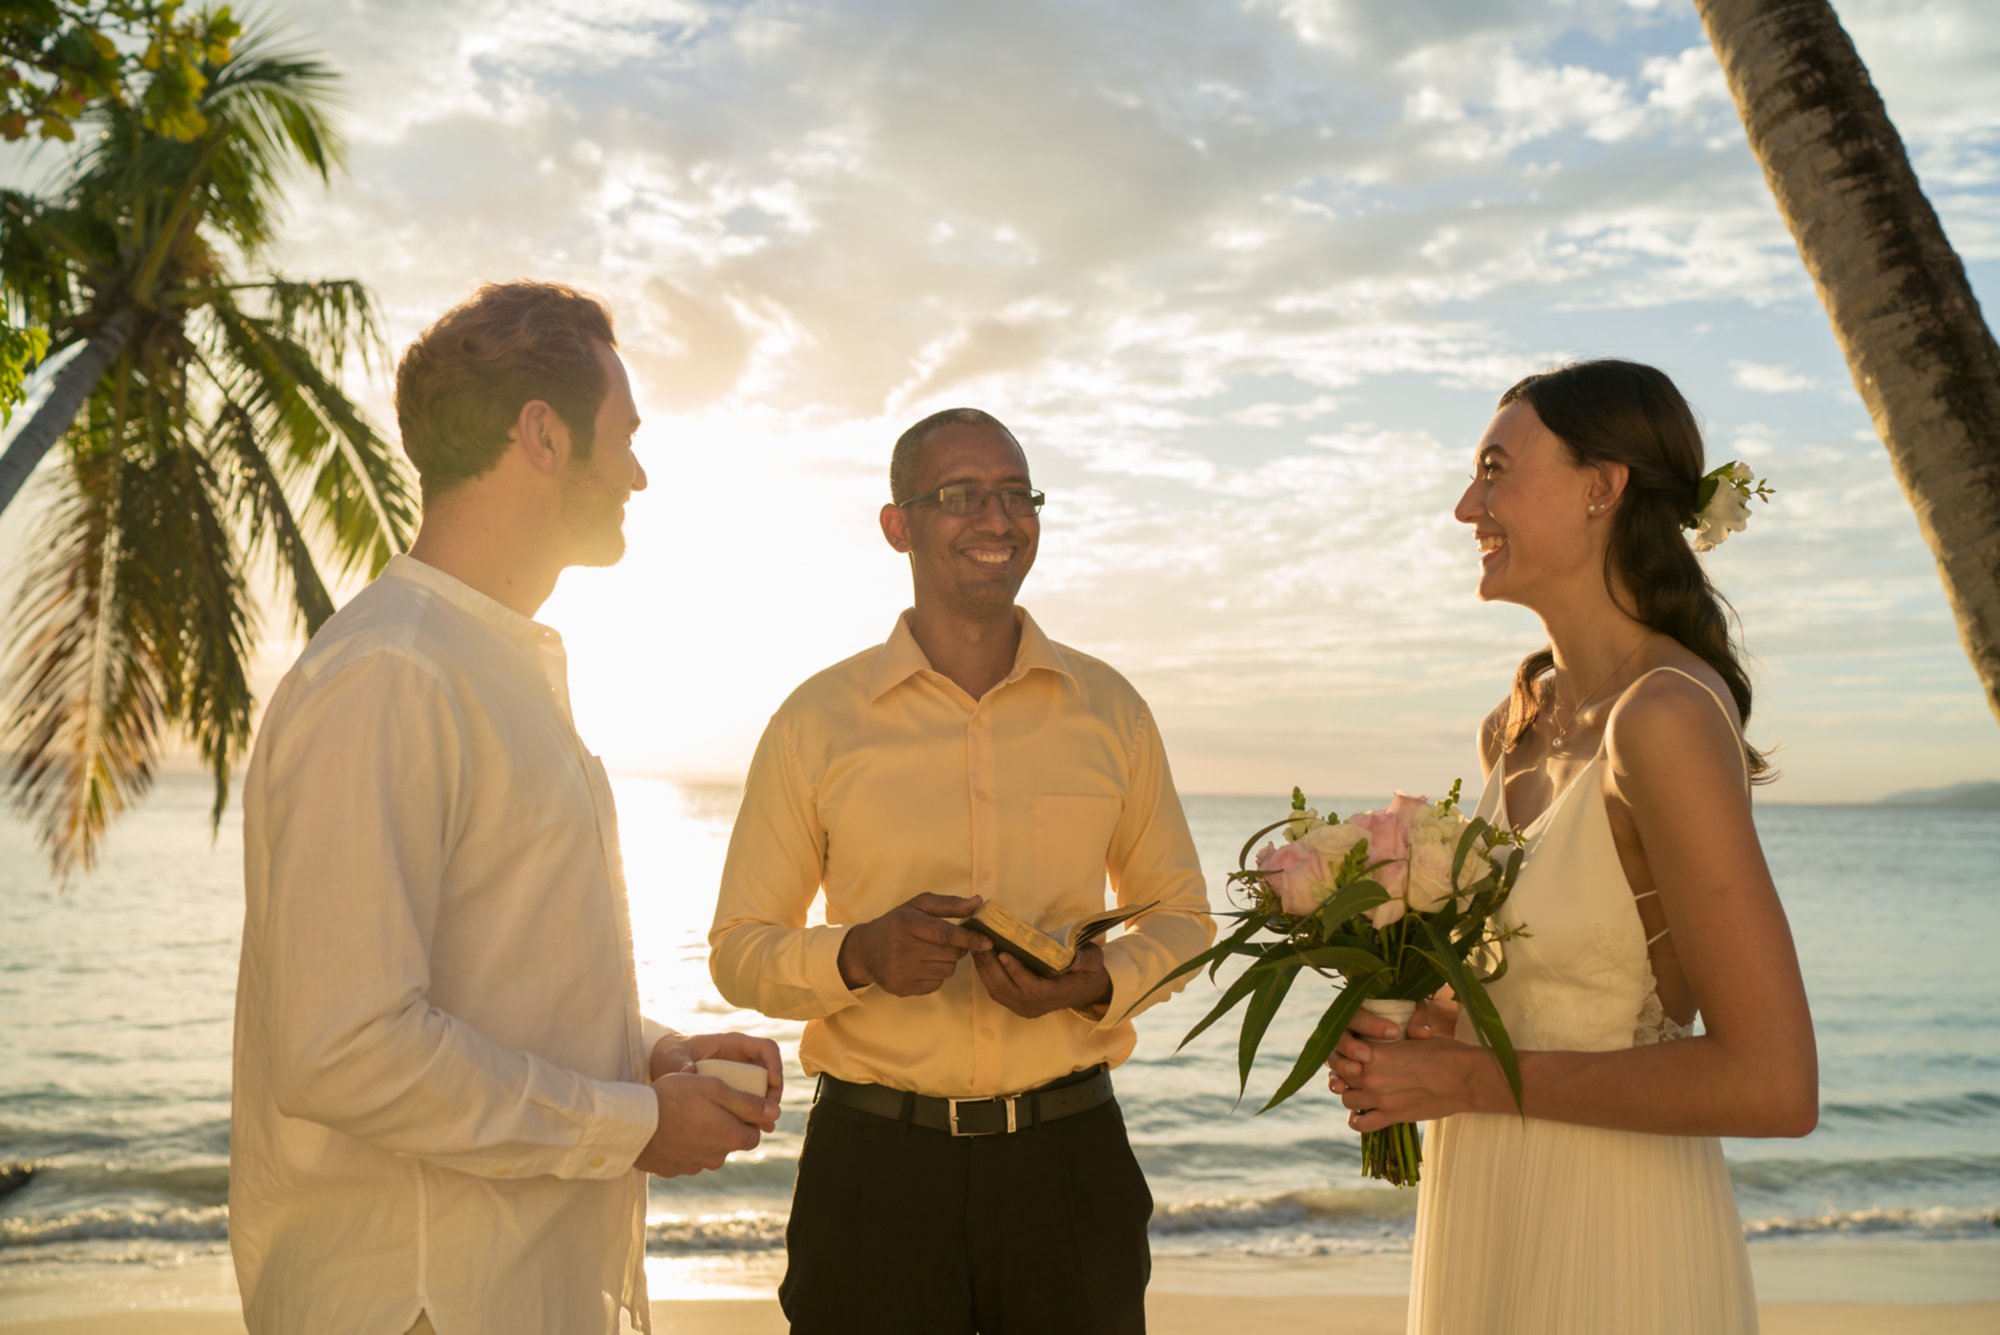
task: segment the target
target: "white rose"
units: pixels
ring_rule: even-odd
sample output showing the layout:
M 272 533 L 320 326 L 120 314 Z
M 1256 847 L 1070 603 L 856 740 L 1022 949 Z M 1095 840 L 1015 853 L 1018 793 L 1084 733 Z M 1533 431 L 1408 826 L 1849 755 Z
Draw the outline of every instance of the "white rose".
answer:
M 1346 822 L 1335 824 L 1320 824 L 1309 829 L 1296 841 L 1314 853 L 1324 865 L 1329 884 L 1337 873 L 1342 862 L 1353 847 L 1365 838 L 1364 831 Z
M 1302 838 L 1304 834 L 1319 827 L 1323 824 L 1316 809 L 1308 807 L 1303 812 L 1295 813 L 1286 826 L 1286 838 L 1294 842 Z
M 1407 894 L 1409 910 L 1421 913 L 1433 912 L 1441 908 L 1452 898 L 1453 890 L 1451 875 L 1454 850 L 1435 840 L 1426 840 L 1413 848 L 1410 856 Z

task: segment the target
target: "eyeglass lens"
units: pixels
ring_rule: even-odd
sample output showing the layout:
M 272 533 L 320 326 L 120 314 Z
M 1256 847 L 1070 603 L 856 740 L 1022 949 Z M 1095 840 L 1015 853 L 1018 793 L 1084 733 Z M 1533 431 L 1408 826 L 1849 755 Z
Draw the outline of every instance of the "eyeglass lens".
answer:
M 970 484 L 943 488 L 938 492 L 938 501 L 944 512 L 957 516 L 984 512 L 991 495 L 997 494 L 1001 499 L 1003 511 L 1010 516 L 1025 517 L 1038 514 L 1043 502 L 1043 494 L 1035 490 L 1022 488 L 1003 488 L 996 493 L 986 488 Z

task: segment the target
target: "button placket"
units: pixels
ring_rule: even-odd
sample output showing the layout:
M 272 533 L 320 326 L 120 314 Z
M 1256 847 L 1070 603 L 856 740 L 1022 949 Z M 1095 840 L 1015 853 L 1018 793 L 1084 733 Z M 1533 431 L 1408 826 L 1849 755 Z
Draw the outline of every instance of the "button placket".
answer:
M 991 898 L 996 888 L 996 869 L 1000 842 L 990 721 L 983 701 L 975 705 L 966 722 L 967 781 L 972 842 L 971 852 L 972 894 Z M 972 1089 L 995 1089 L 999 1087 L 998 1004 L 986 993 L 983 985 L 975 981 L 972 991 Z

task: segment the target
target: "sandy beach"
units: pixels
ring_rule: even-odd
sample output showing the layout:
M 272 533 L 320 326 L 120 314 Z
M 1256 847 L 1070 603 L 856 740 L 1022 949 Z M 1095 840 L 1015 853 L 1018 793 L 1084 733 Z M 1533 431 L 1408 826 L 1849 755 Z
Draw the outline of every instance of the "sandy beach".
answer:
M 1949 1243 L 1841 1242 L 1758 1247 L 1754 1254 L 1764 1335 L 1983 1335 L 2000 1328 L 2000 1239 Z M 1156 1335 L 1200 1335 L 1214 1331 L 1325 1330 L 1347 1335 L 1396 1335 L 1404 1329 L 1406 1254 L 1275 1261 L 1245 1258 L 1167 1259 L 1158 1264 L 1149 1297 L 1149 1326 Z M 224 1258 L 206 1257 L 176 1267 L 74 1266 L 9 1275 L 0 1296 L 0 1335 L 242 1335 L 233 1276 Z M 757 1264 L 649 1262 L 655 1330 L 665 1335 L 783 1335 L 787 1324 L 770 1292 L 782 1264 L 775 1258 Z

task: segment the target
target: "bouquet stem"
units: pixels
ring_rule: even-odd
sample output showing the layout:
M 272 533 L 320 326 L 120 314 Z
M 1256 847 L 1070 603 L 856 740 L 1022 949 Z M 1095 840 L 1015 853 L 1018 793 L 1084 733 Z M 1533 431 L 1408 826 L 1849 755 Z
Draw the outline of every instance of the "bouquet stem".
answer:
M 1416 1126 L 1411 1123 L 1399 1123 L 1386 1128 L 1361 1134 L 1362 1171 L 1364 1175 L 1402 1187 L 1417 1185 L 1420 1179 L 1421 1143 Z M 1378 1043 L 1402 1041 L 1416 1007 L 1416 1002 L 1404 1000 L 1370 999 L 1362 1003 L 1362 1009 L 1373 1015 L 1397 1023 L 1399 1031 L 1394 1039 L 1370 1039 Z

